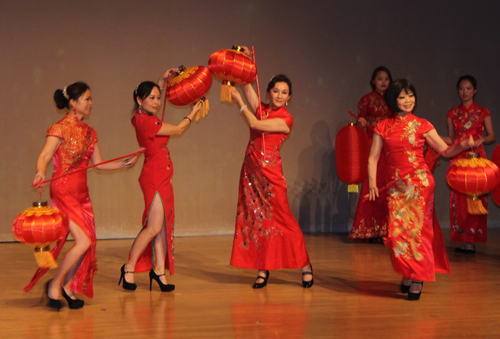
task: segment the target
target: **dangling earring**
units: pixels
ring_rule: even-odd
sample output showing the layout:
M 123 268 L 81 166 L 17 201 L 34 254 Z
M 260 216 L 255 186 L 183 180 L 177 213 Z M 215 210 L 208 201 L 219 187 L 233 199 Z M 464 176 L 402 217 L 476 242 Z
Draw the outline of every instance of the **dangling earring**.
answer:
M 76 118 L 77 116 L 77 111 L 75 107 L 73 110 L 73 114 Z
M 288 106 L 288 101 L 286 101 L 286 106 Z

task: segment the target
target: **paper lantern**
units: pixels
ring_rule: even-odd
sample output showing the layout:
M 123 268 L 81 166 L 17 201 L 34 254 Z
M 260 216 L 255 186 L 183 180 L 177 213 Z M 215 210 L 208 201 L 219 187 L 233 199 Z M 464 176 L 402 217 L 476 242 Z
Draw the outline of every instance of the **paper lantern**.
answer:
M 18 241 L 29 244 L 34 245 L 35 258 L 39 267 L 46 268 L 55 268 L 57 265 L 49 249 L 49 245 L 67 233 L 69 228 L 67 217 L 57 210 L 47 205 L 47 202 L 34 202 L 32 207 L 21 212 L 14 221 L 12 230 L 15 237 Z
M 367 169 L 369 150 L 369 142 L 366 132 L 360 127 L 355 125 L 351 122 L 344 127 L 337 133 L 335 145 L 336 167 L 338 177 L 344 182 L 348 184 L 348 192 L 358 192 L 358 184 L 362 182 L 367 176 Z
M 462 193 L 467 194 L 468 200 L 468 212 L 471 214 L 487 214 L 487 211 L 484 207 L 479 197 L 496 187 L 500 181 L 500 170 L 495 164 L 487 159 L 480 157 L 479 153 L 468 152 L 468 158 L 457 159 L 449 168 L 447 174 L 447 182 L 452 188 Z
M 500 168 L 500 145 L 497 145 L 493 151 L 491 157 L 491 161 Z M 500 185 L 498 185 L 490 191 L 494 202 L 498 205 L 500 205 Z
M 222 80 L 221 97 L 221 101 L 226 102 L 231 102 L 231 92 L 233 87 L 237 84 L 243 85 L 251 83 L 256 79 L 256 66 L 253 60 L 243 52 L 243 49 L 239 46 L 233 46 L 232 49 L 219 50 L 211 55 L 209 59 L 209 68 L 213 75 Z
M 181 66 L 176 69 L 175 75 L 167 79 L 166 96 L 170 103 L 177 106 L 183 106 L 191 104 L 197 101 L 202 101 L 202 107 L 200 111 L 196 116 L 196 120 L 199 121 L 200 113 L 203 118 L 208 114 L 209 106 L 208 100 L 203 95 L 210 89 L 212 82 L 212 75 L 207 67 L 199 66 L 194 66 L 187 68 Z

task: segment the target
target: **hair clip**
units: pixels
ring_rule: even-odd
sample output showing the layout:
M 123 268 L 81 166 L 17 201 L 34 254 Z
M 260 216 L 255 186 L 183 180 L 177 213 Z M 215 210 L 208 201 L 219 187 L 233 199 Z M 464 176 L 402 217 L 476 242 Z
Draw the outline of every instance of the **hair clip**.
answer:
M 63 96 L 68 100 L 69 100 L 69 97 L 67 93 L 67 87 L 64 87 L 63 91 L 62 92 Z

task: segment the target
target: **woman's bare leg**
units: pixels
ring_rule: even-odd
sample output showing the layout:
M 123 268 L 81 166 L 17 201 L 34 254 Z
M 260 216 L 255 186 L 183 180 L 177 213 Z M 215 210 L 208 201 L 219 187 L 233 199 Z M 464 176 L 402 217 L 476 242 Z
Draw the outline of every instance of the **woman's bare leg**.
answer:
M 60 299 L 61 295 L 61 286 L 65 283 L 67 284 L 73 277 L 77 270 L 85 254 L 91 246 L 91 241 L 87 235 L 77 224 L 70 220 L 69 225 L 69 229 L 71 234 L 75 240 L 75 244 L 73 246 L 65 255 L 61 263 L 60 263 L 52 280 L 48 293 L 51 299 Z M 69 281 L 65 278 L 70 274 Z
M 154 242 L 154 246 L 155 260 L 154 270 L 157 275 L 165 274 L 165 260 L 167 252 L 167 237 L 166 226 L 165 222 L 164 222 L 160 232 L 155 238 Z M 167 284 L 167 279 L 165 275 L 160 277 L 160 281 L 164 284 Z

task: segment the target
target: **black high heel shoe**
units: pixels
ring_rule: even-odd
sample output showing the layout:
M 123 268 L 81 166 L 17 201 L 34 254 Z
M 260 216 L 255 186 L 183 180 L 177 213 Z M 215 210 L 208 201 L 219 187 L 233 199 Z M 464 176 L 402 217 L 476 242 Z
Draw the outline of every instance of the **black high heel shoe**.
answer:
M 411 286 L 411 284 L 409 285 L 405 285 L 404 282 L 405 279 L 403 279 L 403 283 L 402 281 L 400 288 L 401 288 L 401 293 L 405 294 L 410 292 L 409 291 Z
M 413 281 L 412 279 L 412 284 L 418 284 L 422 285 L 420 292 L 416 293 L 414 293 L 410 291 L 408 291 L 408 300 L 413 301 L 419 300 L 420 298 L 423 287 L 423 281 Z
M 83 307 L 84 305 L 84 301 L 79 299 L 72 299 L 66 292 L 63 286 L 62 289 L 62 295 L 66 300 L 70 309 L 79 309 Z
M 59 312 L 60 308 L 61 310 L 62 305 L 61 301 L 57 299 L 51 299 L 49 296 L 49 290 L 50 284 L 52 280 L 49 280 L 46 284 L 46 288 L 45 293 L 49 301 L 48 306 L 53 309 L 55 309 Z
M 311 281 L 306 281 L 302 280 L 302 285 L 304 288 L 308 288 L 312 287 L 314 283 L 314 279 L 309 280 Z M 312 264 L 310 264 L 311 270 L 311 271 L 302 272 L 302 276 L 307 275 L 313 275 L 313 271 Z
M 263 279 L 263 282 L 259 283 L 255 282 L 253 286 L 254 289 L 260 289 L 266 286 L 267 286 L 267 282 L 270 274 L 269 270 L 266 271 L 266 275 L 267 276 L 263 277 L 259 275 L 258 276 L 256 279 L 256 282 L 259 279 Z
M 133 271 L 125 271 L 125 265 L 127 264 L 124 264 L 121 268 L 121 274 L 120 279 L 118 284 L 119 286 L 121 282 L 123 279 L 123 288 L 127 290 L 130 290 L 135 291 L 137 287 L 138 286 L 134 283 L 131 283 L 127 282 L 124 276 L 127 273 L 136 273 Z
M 162 276 L 166 275 L 164 274 L 157 275 L 154 270 L 155 269 L 151 269 L 149 273 L 150 281 L 150 292 L 152 289 L 152 280 L 154 279 L 158 284 L 162 292 L 170 292 L 174 290 L 175 289 L 175 285 L 171 284 L 163 284 L 159 278 Z

